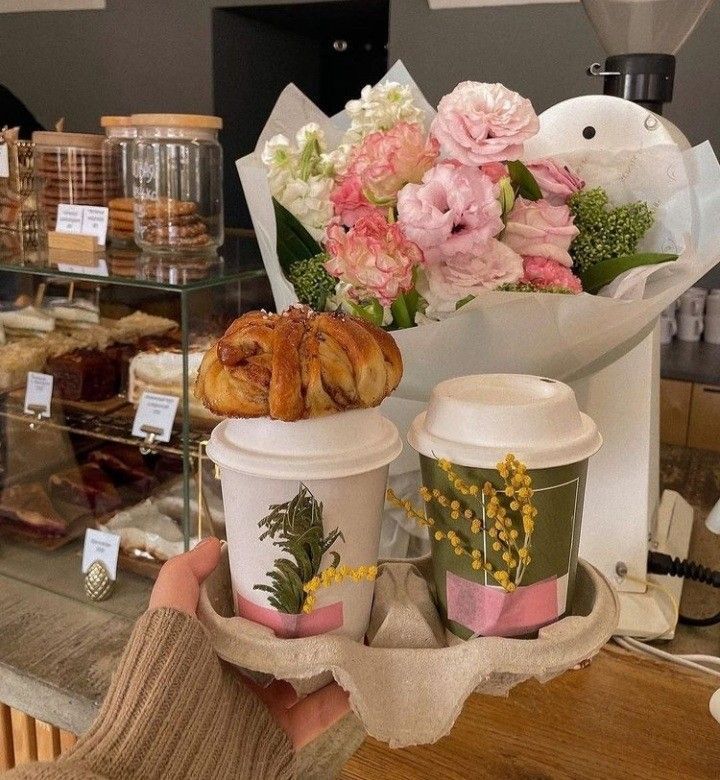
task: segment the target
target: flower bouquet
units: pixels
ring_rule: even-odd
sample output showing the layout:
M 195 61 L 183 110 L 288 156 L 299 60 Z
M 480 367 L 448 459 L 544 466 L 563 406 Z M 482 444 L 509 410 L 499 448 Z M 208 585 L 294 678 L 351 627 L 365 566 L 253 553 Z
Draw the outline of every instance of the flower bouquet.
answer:
M 401 63 L 377 87 L 366 87 L 341 115 L 329 120 L 292 85 L 282 93 L 254 152 L 237 164 L 278 309 L 301 299 L 319 309 L 348 311 L 395 330 L 407 369 L 398 395 L 425 401 L 433 384 L 452 376 L 498 371 L 543 374 L 567 381 L 615 359 L 648 332 L 662 309 L 714 265 L 718 258 L 710 230 L 720 185 L 720 169 L 709 145 L 682 151 L 662 126 L 652 136 L 645 120 L 643 137 L 634 132 L 639 115 L 654 117 L 633 104 L 606 97 L 579 98 L 579 112 L 595 111 L 594 124 L 600 129 L 609 104 L 583 101 L 609 101 L 623 123 L 588 142 L 579 129 L 567 130 L 569 110 L 558 120 L 557 106 L 538 118 L 529 100 L 501 85 L 463 81 L 432 110 Z

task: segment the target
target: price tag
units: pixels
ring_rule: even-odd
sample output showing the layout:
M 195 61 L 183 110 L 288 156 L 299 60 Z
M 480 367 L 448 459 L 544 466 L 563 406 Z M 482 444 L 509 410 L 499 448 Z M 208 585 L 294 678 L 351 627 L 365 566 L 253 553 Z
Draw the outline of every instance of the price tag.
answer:
M 82 573 L 86 574 L 90 567 L 96 560 L 104 564 L 111 579 L 116 580 L 118 558 L 120 545 L 120 537 L 114 534 L 88 528 L 85 534 L 82 562 Z
M 9 154 L 8 145 L 5 141 L 0 141 L 0 178 L 9 178 L 10 173 L 9 170 Z
M 132 435 L 144 439 L 151 435 L 154 441 L 167 443 L 170 439 L 173 425 L 179 403 L 178 397 L 148 392 L 143 392 L 136 412 L 132 431 Z
M 99 258 L 96 265 L 91 266 L 87 265 L 61 263 L 57 263 L 57 270 L 63 273 L 78 274 L 93 276 L 109 277 L 109 270 L 105 258 Z
M 83 213 L 84 207 L 79 205 L 59 203 L 57 208 L 56 231 L 61 233 L 70 234 L 82 234 L 83 220 Z
M 97 240 L 98 245 L 104 246 L 106 242 L 109 210 L 107 207 L 89 206 L 83 206 L 82 234 L 95 236 Z
M 28 372 L 25 399 L 24 410 L 26 414 L 39 415 L 46 418 L 50 418 L 50 413 L 53 385 L 53 376 L 46 374 L 35 372 Z

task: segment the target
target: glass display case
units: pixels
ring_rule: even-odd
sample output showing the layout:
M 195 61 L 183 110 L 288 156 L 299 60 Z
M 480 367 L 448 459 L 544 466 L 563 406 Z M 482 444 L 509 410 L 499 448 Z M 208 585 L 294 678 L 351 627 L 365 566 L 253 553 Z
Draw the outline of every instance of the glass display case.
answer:
M 109 248 L 97 255 L 48 250 L 23 253 L 14 235 L 0 233 L 0 546 L 3 537 L 52 551 L 82 537 L 87 527 L 106 529 L 121 536 L 121 564 L 140 573 L 155 573 L 162 561 L 188 547 L 205 534 L 223 535 L 224 523 L 219 486 L 203 448 L 216 419 L 193 398 L 193 383 L 204 351 L 240 312 L 269 305 L 272 301 L 253 238 L 229 236 L 222 255 L 146 255 L 134 249 Z M 169 438 L 147 421 L 133 434 L 137 405 L 157 396 L 177 398 L 177 411 Z M 29 371 L 53 377 L 51 408 L 29 403 L 26 394 Z

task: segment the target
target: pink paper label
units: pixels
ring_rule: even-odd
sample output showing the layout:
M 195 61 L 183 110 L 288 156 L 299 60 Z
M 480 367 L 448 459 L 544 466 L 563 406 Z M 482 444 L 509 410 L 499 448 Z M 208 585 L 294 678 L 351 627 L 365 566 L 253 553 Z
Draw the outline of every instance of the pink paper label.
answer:
M 524 635 L 554 621 L 559 617 L 558 606 L 557 580 L 555 576 L 527 586 L 521 586 L 510 594 L 500 587 L 483 585 L 446 572 L 448 619 L 461 624 L 480 636 L 503 636 L 508 637 Z
M 272 629 L 279 638 L 299 638 L 319 635 L 342 627 L 344 621 L 343 614 L 343 603 L 339 602 L 326 606 L 317 608 L 307 614 L 292 614 L 282 613 L 274 609 L 258 605 L 236 594 L 236 614 L 241 617 L 266 626 Z

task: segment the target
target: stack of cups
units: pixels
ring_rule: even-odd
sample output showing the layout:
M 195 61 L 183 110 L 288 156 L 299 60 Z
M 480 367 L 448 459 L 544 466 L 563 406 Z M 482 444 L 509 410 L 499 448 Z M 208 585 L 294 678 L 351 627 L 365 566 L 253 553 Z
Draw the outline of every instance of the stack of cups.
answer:
M 671 343 L 678 331 L 677 314 L 677 302 L 674 302 L 663 311 L 660 318 L 661 340 L 661 344 L 666 345 Z
M 389 465 L 401 453 L 402 445 L 397 428 L 376 409 L 365 409 L 293 422 L 283 422 L 267 418 L 223 420 L 212 432 L 206 451 L 220 470 L 235 614 L 265 625 L 283 639 L 336 632 L 361 642 L 368 626 L 374 590 L 373 573 L 377 560 Z M 321 580 L 324 587 L 312 588 L 312 610 L 304 584 Z
M 707 295 L 707 290 L 697 287 L 692 287 L 679 298 L 679 313 L 677 331 L 678 338 L 683 341 L 692 342 L 699 341 L 703 332 L 705 303 Z
M 705 341 L 714 344 L 720 344 L 720 288 L 716 289 L 712 289 L 709 294 L 706 301 L 705 324 Z

